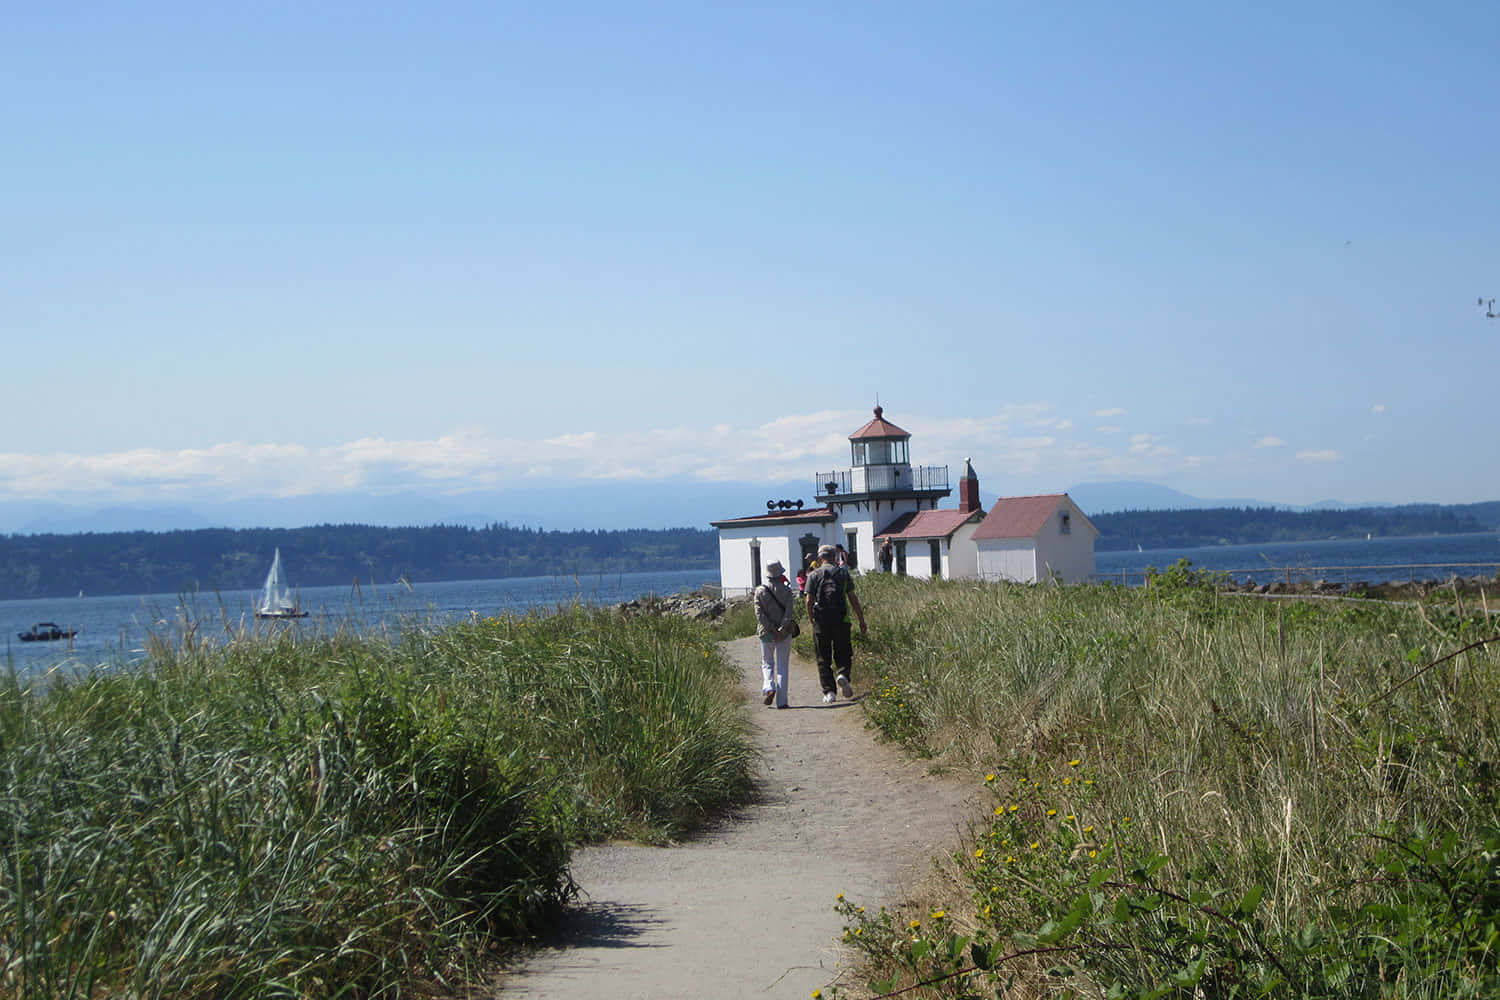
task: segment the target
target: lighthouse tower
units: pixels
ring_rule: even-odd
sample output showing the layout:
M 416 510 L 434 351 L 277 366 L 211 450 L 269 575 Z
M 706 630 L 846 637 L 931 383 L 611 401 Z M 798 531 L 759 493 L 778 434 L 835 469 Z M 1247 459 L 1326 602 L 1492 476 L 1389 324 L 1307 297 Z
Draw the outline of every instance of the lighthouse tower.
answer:
M 885 419 L 882 406 L 874 407 L 874 418 L 850 435 L 852 468 L 817 474 L 815 478 L 819 499 L 835 513 L 841 537 L 837 541 L 845 546 L 855 567 L 875 567 L 875 535 L 903 514 L 935 509 L 940 500 L 950 495 L 947 466 L 911 466 L 908 444 L 912 435 Z
M 882 407 L 876 406 L 872 420 L 850 435 L 852 465 L 847 469 L 814 474 L 814 501 L 767 499 L 765 513 L 710 522 L 719 532 L 721 588 L 726 595 L 748 593 L 763 580 L 763 568 L 773 561 L 781 562 L 791 576 L 812 557 L 821 544 L 843 545 L 853 569 L 876 569 L 876 536 L 881 529 L 904 517 L 907 523 L 921 511 L 932 511 L 949 493 L 947 466 L 912 467 L 908 447 L 910 434 L 884 419 Z

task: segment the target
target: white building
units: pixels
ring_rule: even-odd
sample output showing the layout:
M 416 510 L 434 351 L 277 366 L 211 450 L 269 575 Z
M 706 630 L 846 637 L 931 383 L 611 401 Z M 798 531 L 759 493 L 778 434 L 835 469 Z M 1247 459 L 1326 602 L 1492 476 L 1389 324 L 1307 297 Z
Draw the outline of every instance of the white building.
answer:
M 981 579 L 999 581 L 1076 583 L 1091 580 L 1095 571 L 1094 543 L 1100 533 L 1067 494 L 1002 498 L 995 503 L 972 536 L 977 549 L 977 574 Z
M 893 545 L 893 574 L 922 578 L 961 579 L 978 576 L 977 551 L 972 540 L 985 515 L 979 499 L 978 479 L 970 462 L 966 459 L 964 475 L 960 479 L 960 496 L 958 509 L 933 509 L 904 513 L 883 527 L 875 536 L 878 545 L 889 539 Z
M 938 509 L 937 503 L 950 494 L 947 466 L 911 466 L 908 433 L 884 419 L 882 407 L 876 406 L 873 419 L 850 436 L 852 468 L 815 475 L 816 507 L 799 500 L 767 500 L 765 513 L 711 522 L 719 533 L 721 585 L 726 596 L 747 594 L 762 582 L 764 566 L 778 560 L 792 576 L 812 559 L 821 544 L 844 545 L 852 569 L 875 572 L 879 545 L 888 538 L 894 547 L 893 573 L 923 578 L 1075 582 L 1089 579 L 1094 571 L 1093 543 L 1099 533 L 1066 494 L 1001 499 L 987 515 L 980 503 L 978 477 L 966 460 L 957 509 Z
M 774 560 L 783 562 L 790 577 L 815 554 L 821 544 L 844 545 L 850 566 L 856 570 L 876 568 L 876 532 L 905 514 L 936 510 L 937 502 L 951 494 L 946 467 L 912 467 L 908 447 L 910 434 L 884 419 L 882 407 L 875 406 L 873 419 L 850 436 L 852 469 L 815 474 L 816 507 L 802 509 L 802 501 L 767 501 L 767 513 L 712 522 L 720 537 L 721 586 L 726 595 L 745 594 L 760 584 L 764 566 Z

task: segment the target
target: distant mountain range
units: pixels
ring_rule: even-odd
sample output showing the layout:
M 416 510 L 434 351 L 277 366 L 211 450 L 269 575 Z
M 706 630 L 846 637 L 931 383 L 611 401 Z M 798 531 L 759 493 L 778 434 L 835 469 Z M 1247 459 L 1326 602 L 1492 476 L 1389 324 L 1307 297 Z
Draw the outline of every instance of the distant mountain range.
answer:
M 556 531 L 707 527 L 712 520 L 757 513 L 767 501 L 811 499 L 814 484 L 802 480 L 778 484 L 669 482 L 662 481 L 573 483 L 447 495 L 407 492 L 377 495 L 356 493 L 177 504 L 133 504 L 90 506 L 18 501 L 0 502 L 0 533 L 25 534 L 187 530 L 201 528 L 288 528 L 327 524 L 357 524 L 392 527 L 447 525 L 477 527 L 500 523 Z
M 1271 508 L 1293 511 L 1363 509 L 1394 506 L 1386 502 L 1369 502 L 1351 503 L 1334 500 L 1324 500 L 1308 505 L 1293 505 L 1257 499 L 1237 498 L 1223 498 L 1207 499 L 1193 496 L 1159 484 L 1141 481 L 1120 481 L 1116 482 L 1078 484 L 1065 492 L 1089 515 L 1130 510 L 1170 510 L 1239 507 Z
M 0 503 L 0 533 L 23 534 L 190 530 L 200 528 L 288 528 L 324 524 L 360 524 L 391 527 L 437 525 L 480 527 L 492 524 L 533 527 L 553 531 L 707 527 L 710 521 L 756 513 L 767 501 L 812 499 L 813 483 L 797 480 L 774 484 L 735 482 L 714 483 L 649 481 L 558 484 L 441 496 L 408 492 L 379 495 L 345 494 L 178 504 L 140 504 L 89 506 L 13 501 Z M 1254 499 L 1195 497 L 1163 485 L 1141 481 L 1081 483 L 1066 490 L 1088 515 L 1131 510 L 1171 510 L 1226 507 L 1270 507 L 1294 511 L 1384 507 L 1391 504 L 1326 501 L 1304 507 Z M 989 507 L 1000 494 L 981 492 L 981 503 Z

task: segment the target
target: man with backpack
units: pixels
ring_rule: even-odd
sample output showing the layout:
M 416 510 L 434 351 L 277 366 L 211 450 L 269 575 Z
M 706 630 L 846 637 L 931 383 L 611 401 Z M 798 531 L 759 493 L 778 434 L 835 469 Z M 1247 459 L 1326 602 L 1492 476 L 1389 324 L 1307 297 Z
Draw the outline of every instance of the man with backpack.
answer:
M 819 566 L 809 575 L 806 586 L 806 603 L 813 629 L 817 664 L 824 704 L 835 701 L 835 689 L 847 699 L 853 698 L 850 676 L 852 661 L 851 623 L 848 616 L 851 607 L 857 617 L 861 634 L 867 634 L 867 627 L 862 608 L 855 594 L 852 575 L 847 567 L 837 565 L 837 549 L 831 545 L 822 545 L 818 550 Z M 838 672 L 835 678 L 834 665 Z

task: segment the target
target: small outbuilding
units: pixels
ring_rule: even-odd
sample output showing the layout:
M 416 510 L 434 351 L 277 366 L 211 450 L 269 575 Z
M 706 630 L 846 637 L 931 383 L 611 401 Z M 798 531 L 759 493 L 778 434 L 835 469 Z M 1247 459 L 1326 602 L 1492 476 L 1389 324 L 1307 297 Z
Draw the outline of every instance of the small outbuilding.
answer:
M 1081 583 L 1091 580 L 1095 571 L 1094 543 L 1100 532 L 1066 493 L 1002 498 L 994 504 L 972 536 L 977 550 L 977 576 L 992 581 Z

